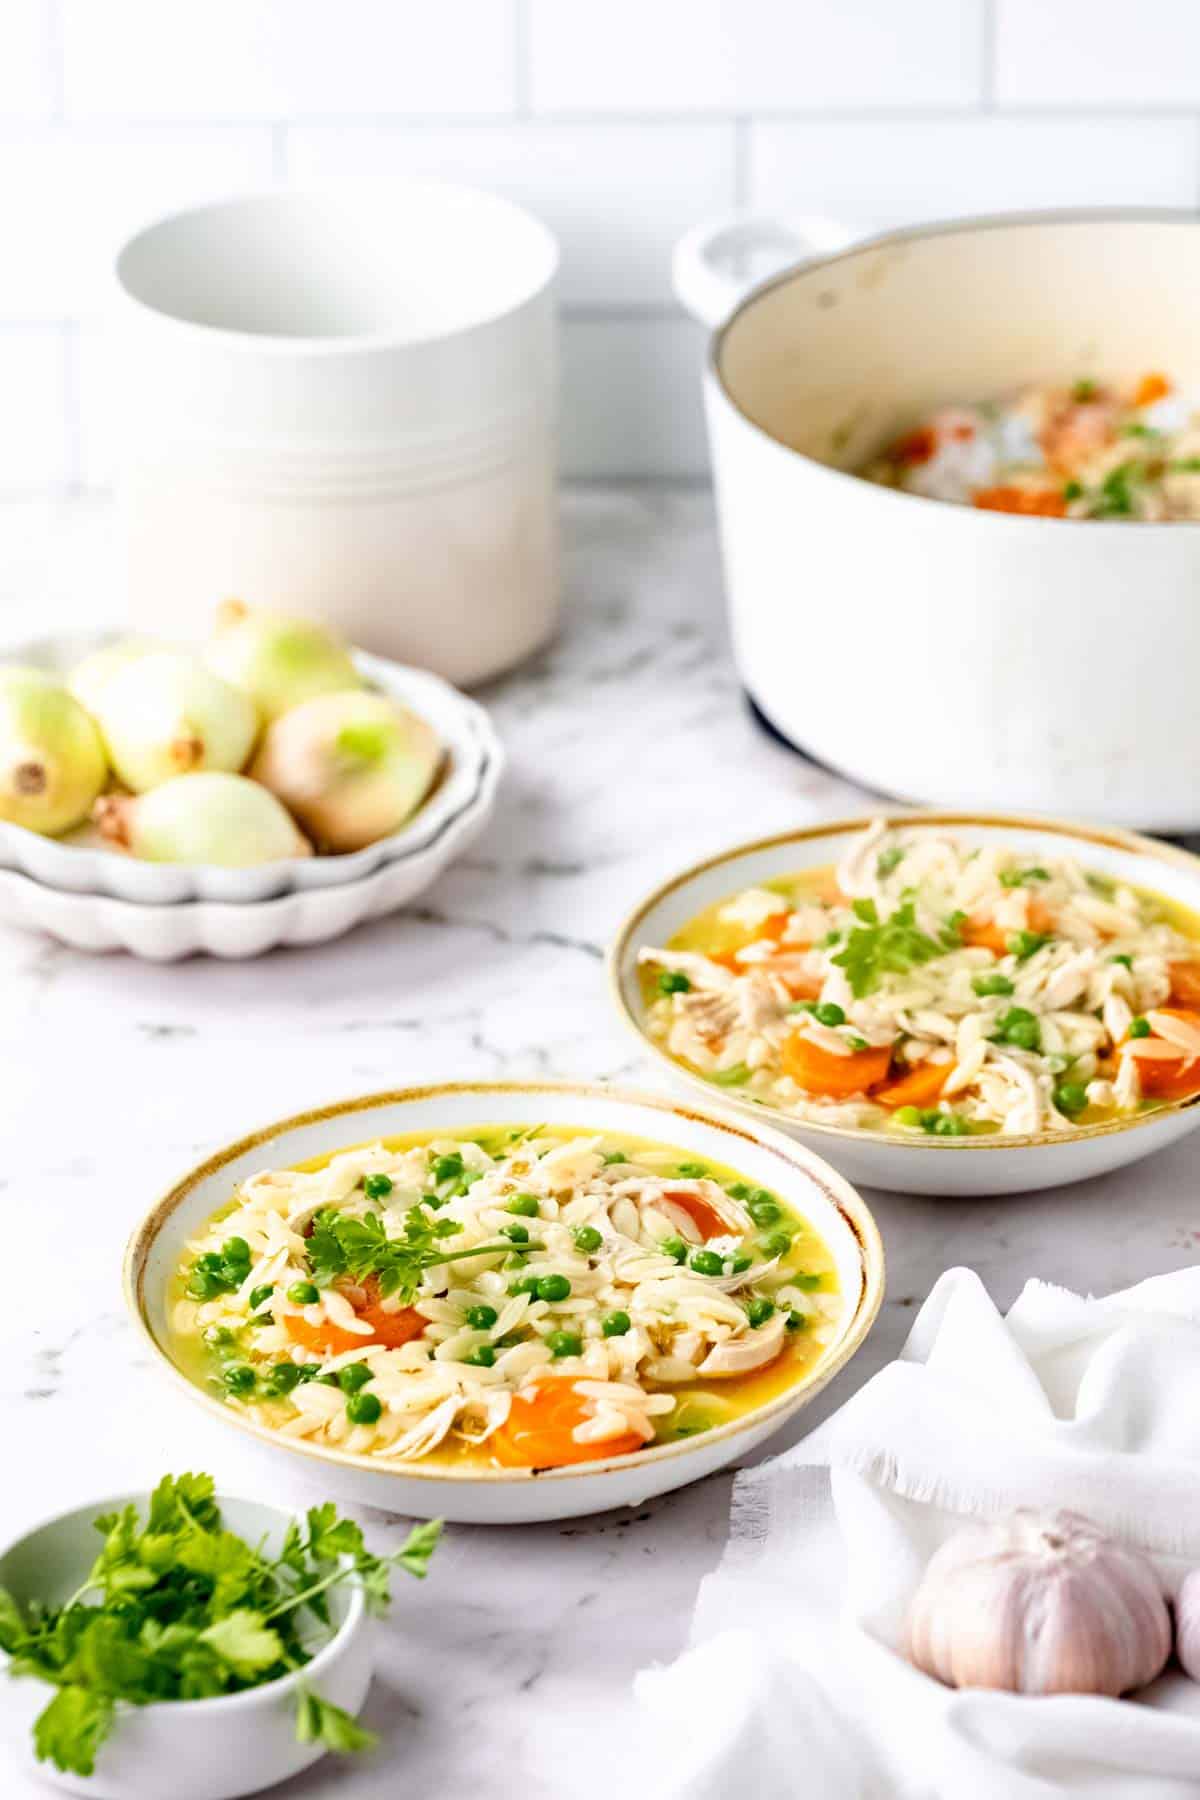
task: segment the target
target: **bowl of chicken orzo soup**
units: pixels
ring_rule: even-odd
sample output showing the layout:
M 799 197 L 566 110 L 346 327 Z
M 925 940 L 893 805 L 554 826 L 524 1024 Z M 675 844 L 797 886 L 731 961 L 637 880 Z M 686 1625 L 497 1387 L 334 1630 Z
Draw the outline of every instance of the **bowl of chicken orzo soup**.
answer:
M 551 1519 L 643 1502 L 741 1457 L 805 1406 L 862 1343 L 882 1299 L 883 1255 L 872 1216 L 852 1187 L 817 1156 L 768 1125 L 598 1086 L 500 1082 L 457 1084 L 369 1096 L 284 1120 L 226 1147 L 182 1179 L 149 1213 L 126 1252 L 127 1297 L 136 1318 L 173 1385 L 275 1460 L 319 1464 L 325 1491 L 406 1514 L 493 1523 Z
M 1173 847 L 1119 831 L 999 816 L 903 813 L 818 826 L 738 848 L 687 871 L 642 902 L 613 945 L 610 964 L 617 1005 L 641 1038 L 681 1080 L 820 1149 L 856 1180 L 905 1191 L 942 1194 L 1015 1192 L 1079 1180 L 1138 1159 L 1200 1124 L 1200 860 Z

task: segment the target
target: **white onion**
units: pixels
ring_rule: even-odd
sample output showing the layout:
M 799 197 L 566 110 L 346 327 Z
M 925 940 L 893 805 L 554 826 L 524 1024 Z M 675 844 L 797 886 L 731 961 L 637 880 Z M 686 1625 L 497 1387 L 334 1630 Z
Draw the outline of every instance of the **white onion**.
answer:
M 363 682 L 344 646 L 324 626 L 251 607 L 230 599 L 218 611 L 216 631 L 203 652 L 206 664 L 224 679 L 246 693 L 253 701 L 263 721 L 267 723 L 299 704 L 320 694 L 362 688 Z
M 346 852 L 361 848 L 397 829 L 416 810 L 434 782 L 441 760 L 441 743 L 428 722 L 385 696 L 367 692 L 343 693 L 319 696 L 289 711 L 268 727 L 250 773 L 283 801 L 312 839 L 325 851 Z
M 66 685 L 75 698 L 94 716 L 97 711 L 100 695 L 112 677 L 130 663 L 151 652 L 155 646 L 141 639 L 125 639 L 109 645 L 88 655 L 70 671 Z
M 65 687 L 39 670 L 24 668 L 0 669 L 0 818 L 44 835 L 66 832 L 85 818 L 107 778 L 108 768 L 101 738 L 90 716 Z
M 105 837 L 143 859 L 155 862 L 243 867 L 311 855 L 311 847 L 281 804 L 266 789 L 237 774 L 214 772 L 180 776 L 140 795 L 109 795 L 96 802 L 95 816 Z
M 164 649 L 138 656 L 117 667 L 100 686 L 95 713 L 114 769 L 125 786 L 142 793 L 181 774 L 203 770 L 237 771 L 243 767 L 252 750 L 259 726 L 254 706 L 245 695 L 188 655 Z

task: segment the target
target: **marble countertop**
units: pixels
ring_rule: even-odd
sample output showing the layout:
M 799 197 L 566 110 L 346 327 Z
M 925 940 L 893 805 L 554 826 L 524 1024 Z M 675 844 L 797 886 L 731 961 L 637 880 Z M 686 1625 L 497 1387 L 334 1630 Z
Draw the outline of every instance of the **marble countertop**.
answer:
M 119 1276 L 122 1243 L 152 1196 L 206 1150 L 277 1115 L 356 1091 L 452 1077 L 574 1075 L 659 1086 L 661 1079 L 612 1017 L 603 981 L 602 946 L 634 899 L 675 867 L 735 840 L 865 808 L 870 798 L 772 741 L 748 713 L 728 654 L 711 499 L 697 490 L 587 488 L 566 496 L 567 601 L 560 639 L 531 665 L 483 693 L 511 755 L 510 775 L 489 831 L 417 907 L 328 946 L 232 965 L 200 960 L 165 967 L 78 954 L 42 940 L 0 932 L 0 1203 L 6 1271 L 0 1365 L 0 1419 L 9 1454 L 0 1493 L 0 1543 L 54 1510 L 151 1483 L 166 1469 L 209 1468 L 231 1492 L 263 1486 L 234 1437 L 176 1401 L 148 1363 L 123 1313 Z M 721 1556 L 732 1476 L 725 1473 L 630 1513 L 517 1529 L 450 1528 L 427 1583 L 399 1585 L 367 1714 L 385 1747 L 361 1767 L 327 1762 L 277 1792 L 283 1800 L 376 1800 L 401 1791 L 443 1800 L 519 1789 L 526 1800 L 610 1795 L 633 1751 L 628 1687 L 636 1669 L 681 1651 L 698 1582 Z M 1194 1260 L 1200 1236 L 1192 1150 L 1187 1143 L 1118 1175 L 1056 1193 L 962 1203 L 870 1194 L 888 1249 L 890 1291 L 870 1341 L 803 1419 L 807 1430 L 897 1352 L 919 1300 L 946 1266 L 969 1263 L 1004 1304 L 1030 1275 L 1099 1293 Z M 113 562 L 107 509 L 78 504 L 0 508 L 0 631 L 13 640 L 65 622 L 103 622 Z M 30 1800 L 45 1789 L 6 1771 L 5 1800 Z M 319 1497 L 299 1478 L 267 1496 L 287 1504 Z M 367 1520 L 378 1542 L 395 1541 L 403 1528 L 378 1517 Z

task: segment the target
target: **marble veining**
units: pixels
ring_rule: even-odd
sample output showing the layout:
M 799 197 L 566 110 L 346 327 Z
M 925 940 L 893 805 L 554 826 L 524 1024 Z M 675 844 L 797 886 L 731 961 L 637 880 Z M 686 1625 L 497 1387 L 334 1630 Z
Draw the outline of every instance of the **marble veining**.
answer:
M 540 658 L 484 693 L 510 753 L 511 771 L 488 833 L 418 906 L 330 945 L 234 965 L 198 960 L 162 968 L 120 957 L 90 958 L 19 934 L 0 932 L 0 1202 L 6 1270 L 0 1410 L 11 1478 L 0 1484 L 0 1541 L 58 1507 L 150 1482 L 166 1468 L 207 1467 L 232 1491 L 263 1486 L 237 1439 L 178 1401 L 151 1367 L 122 1311 L 118 1274 L 124 1238 L 152 1197 L 202 1152 L 277 1115 L 362 1090 L 455 1077 L 573 1075 L 660 1087 L 662 1078 L 610 1014 L 600 959 L 607 939 L 637 897 L 680 865 L 737 840 L 867 808 L 869 797 L 782 747 L 758 728 L 742 698 L 727 644 L 712 504 L 700 491 L 583 489 L 566 497 L 567 600 L 561 636 Z M 379 1800 L 400 1792 L 457 1800 L 485 1792 L 548 1800 L 637 1792 L 637 1748 L 627 1693 L 635 1669 L 681 1649 L 697 1582 L 721 1555 L 731 1479 L 722 1474 L 628 1514 L 511 1530 L 451 1529 L 427 1584 L 399 1583 L 367 1714 L 385 1748 L 362 1766 L 326 1763 L 278 1792 L 282 1800 Z M 919 1302 L 944 1266 L 969 1262 L 1004 1303 L 1030 1274 L 1102 1292 L 1196 1257 L 1195 1151 L 1187 1142 L 1144 1165 L 1062 1193 L 955 1202 L 872 1195 L 887 1246 L 890 1288 L 879 1324 L 864 1350 L 805 1417 L 807 1427 L 897 1352 Z M 111 612 L 111 521 L 102 505 L 10 507 L 0 517 L 0 628 L 10 642 L 54 624 L 101 624 Z M 320 1488 L 300 1475 L 277 1482 L 272 1498 L 309 1504 Z M 29 1800 L 45 1790 L 5 1771 L 5 1800 Z M 371 1535 L 394 1542 L 404 1525 L 369 1514 Z M 799 684 L 831 673 L 796 669 Z

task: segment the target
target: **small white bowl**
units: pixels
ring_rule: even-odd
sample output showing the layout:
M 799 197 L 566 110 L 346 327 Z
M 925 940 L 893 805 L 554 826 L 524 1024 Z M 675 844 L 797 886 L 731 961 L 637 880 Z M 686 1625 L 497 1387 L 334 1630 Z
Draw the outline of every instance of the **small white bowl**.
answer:
M 1123 1166 L 1170 1144 L 1200 1124 L 1200 1096 L 1165 1104 L 1154 1111 L 1065 1132 L 947 1138 L 892 1134 L 801 1120 L 772 1105 L 739 1098 L 736 1089 L 722 1089 L 676 1062 L 647 1032 L 637 956 L 643 946 L 661 947 L 704 908 L 745 888 L 806 868 L 835 864 L 870 820 L 862 818 L 830 822 L 733 848 L 682 872 L 644 899 L 623 924 L 608 953 L 610 988 L 622 1018 L 677 1082 L 735 1108 L 741 1116 L 765 1120 L 828 1155 L 858 1183 L 896 1191 L 944 1196 L 1016 1193 L 1072 1183 Z M 1087 867 L 1141 887 L 1157 890 L 1200 913 L 1200 858 L 1135 833 L 1049 819 L 973 813 L 896 812 L 875 815 L 900 828 L 943 828 L 972 844 L 1000 841 L 1033 853 L 1076 855 Z
M 52 1763 L 35 1760 L 32 1724 L 56 1691 L 36 1677 L 10 1677 L 7 1657 L 0 1653 L 0 1738 L 18 1768 L 69 1793 L 104 1800 L 232 1800 L 281 1781 L 312 1765 L 326 1753 L 323 1744 L 299 1743 L 294 1733 L 298 1687 L 307 1686 L 354 1716 L 365 1702 L 371 1679 L 370 1627 L 361 1589 L 351 1581 L 331 1591 L 329 1606 L 338 1629 L 303 1669 L 271 1683 L 233 1695 L 136 1707 L 118 1701 L 113 1732 L 97 1753 L 95 1773 L 87 1778 L 59 1771 Z M 62 1515 L 23 1535 L 0 1556 L 0 1583 L 22 1603 L 36 1599 L 61 1604 L 75 1591 L 93 1564 L 98 1544 L 93 1519 L 133 1502 L 144 1508 L 148 1497 L 140 1493 L 92 1503 Z M 227 1525 L 252 1543 L 263 1540 L 277 1552 L 289 1521 L 288 1513 L 257 1502 L 218 1496 Z
M 861 1346 L 881 1304 L 884 1280 L 883 1252 L 874 1219 L 854 1189 L 821 1159 L 769 1127 L 651 1097 L 593 1085 L 547 1082 L 477 1082 L 408 1089 L 353 1099 L 277 1122 L 220 1150 L 186 1175 L 154 1205 L 129 1242 L 125 1262 L 126 1300 L 159 1365 L 171 1377 L 175 1391 L 257 1444 L 268 1466 L 277 1469 L 302 1459 L 317 1469 L 330 1496 L 407 1515 L 496 1525 L 560 1519 L 642 1502 L 709 1474 L 749 1451 L 807 1405 Z M 835 1259 L 844 1305 L 835 1336 L 811 1372 L 775 1399 L 696 1437 L 590 1463 L 541 1471 L 402 1464 L 284 1437 L 252 1422 L 242 1411 L 213 1397 L 179 1368 L 171 1354 L 167 1288 L 188 1243 L 210 1216 L 228 1201 L 235 1185 L 266 1166 L 286 1166 L 360 1143 L 416 1130 L 446 1132 L 489 1126 L 537 1124 L 566 1125 L 656 1140 L 737 1169 L 751 1182 L 770 1188 L 820 1232 Z
M 19 872 L 0 868 L 0 922 L 49 936 L 75 949 L 92 952 L 123 950 L 148 961 L 176 961 L 196 953 L 228 959 L 248 959 L 281 947 L 313 945 L 333 940 L 365 922 L 402 908 L 433 882 L 464 851 L 484 827 L 493 810 L 505 759 L 498 746 L 483 763 L 477 795 L 429 843 L 348 882 L 288 892 L 276 897 L 246 904 L 200 900 L 160 904 L 141 904 L 100 894 L 71 892 L 44 885 Z
M 155 864 L 88 840 L 77 842 L 44 836 L 0 820 L 0 868 L 11 868 L 48 888 L 160 906 L 205 900 L 243 905 L 355 882 L 384 865 L 426 850 L 475 800 L 486 763 L 500 753 L 499 741 L 484 709 L 434 674 L 355 651 L 354 662 L 368 683 L 422 715 L 437 733 L 447 752 L 444 773 L 431 796 L 403 828 L 357 852 L 286 860 L 248 868 Z M 2 651 L 3 662 L 30 664 L 64 675 L 84 657 L 122 635 L 106 631 L 41 639 Z

